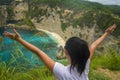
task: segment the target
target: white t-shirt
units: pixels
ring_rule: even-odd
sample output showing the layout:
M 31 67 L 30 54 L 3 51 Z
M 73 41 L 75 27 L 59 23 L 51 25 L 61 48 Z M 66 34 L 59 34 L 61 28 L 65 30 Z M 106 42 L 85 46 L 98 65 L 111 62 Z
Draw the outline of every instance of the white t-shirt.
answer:
M 54 67 L 53 70 L 54 73 L 58 80 L 90 80 L 88 79 L 89 67 L 90 63 L 90 59 L 89 58 L 86 64 L 86 66 L 84 72 L 83 71 L 81 75 L 78 73 L 76 68 L 73 69 L 72 68 L 70 73 L 70 66 L 71 65 L 65 66 L 60 63 L 56 62 Z

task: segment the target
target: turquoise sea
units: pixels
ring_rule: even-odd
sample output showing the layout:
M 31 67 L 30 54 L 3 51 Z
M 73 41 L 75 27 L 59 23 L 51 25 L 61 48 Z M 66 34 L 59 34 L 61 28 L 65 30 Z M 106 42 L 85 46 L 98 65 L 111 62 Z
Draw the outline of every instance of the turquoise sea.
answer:
M 35 56 L 37 55 L 33 53 L 28 50 L 19 43 L 16 41 L 14 41 L 4 36 L 3 33 L 5 31 L 13 32 L 13 29 L 11 28 L 0 28 L 0 61 L 7 63 L 17 64 L 18 63 L 23 64 L 25 63 L 29 65 L 41 65 L 42 63 L 42 62 L 38 56 Z M 49 34 L 42 31 L 32 30 L 17 29 L 15 29 L 19 32 L 23 39 L 27 41 L 36 46 L 42 50 L 52 58 L 55 59 L 55 58 L 58 53 L 58 49 L 59 51 L 58 45 L 59 45 L 55 38 L 53 37 Z

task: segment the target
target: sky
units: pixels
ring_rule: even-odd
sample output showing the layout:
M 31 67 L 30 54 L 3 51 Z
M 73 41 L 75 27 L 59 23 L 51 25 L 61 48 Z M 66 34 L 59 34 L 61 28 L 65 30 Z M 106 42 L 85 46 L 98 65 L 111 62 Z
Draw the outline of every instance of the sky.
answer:
M 90 1 L 97 2 L 107 5 L 120 5 L 120 0 L 87 0 Z

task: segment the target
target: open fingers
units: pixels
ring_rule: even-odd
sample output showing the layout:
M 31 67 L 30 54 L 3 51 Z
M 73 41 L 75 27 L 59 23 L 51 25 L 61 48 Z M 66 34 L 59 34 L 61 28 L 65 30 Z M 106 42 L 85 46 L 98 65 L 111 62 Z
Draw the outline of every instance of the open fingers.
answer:
M 20 34 L 15 30 L 17 29 L 13 29 L 14 33 L 15 33 L 16 37 L 21 37 Z
M 3 33 L 5 36 L 13 35 L 13 34 L 6 31 Z
M 115 30 L 116 26 L 116 24 L 111 25 L 113 26 L 108 27 L 105 31 L 106 32 L 111 33 Z
M 6 30 L 3 34 L 7 37 L 12 38 L 14 38 L 15 34 L 7 32 Z
M 110 27 L 112 28 L 116 28 L 116 24 L 114 24 Z
M 14 33 L 18 35 L 18 31 L 17 33 L 16 29 L 13 29 Z
M 110 28 L 111 31 L 113 32 L 116 27 L 116 24 L 113 24 Z

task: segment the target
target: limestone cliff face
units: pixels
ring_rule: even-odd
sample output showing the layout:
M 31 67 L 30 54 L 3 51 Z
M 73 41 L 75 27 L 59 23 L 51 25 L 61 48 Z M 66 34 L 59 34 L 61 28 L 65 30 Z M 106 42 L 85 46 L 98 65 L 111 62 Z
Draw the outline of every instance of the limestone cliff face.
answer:
M 58 33 L 59 34 L 63 34 L 61 27 L 61 22 L 60 15 L 55 12 L 57 11 L 53 9 L 53 12 L 51 8 L 47 8 L 46 11 L 47 9 L 47 13 L 51 14 L 48 16 L 43 15 L 43 16 L 38 17 L 34 17 L 31 19 L 37 30 L 38 29 L 44 29 L 49 31 Z
M 20 3 L 13 7 L 15 8 L 13 8 L 14 14 L 15 14 L 13 19 L 16 20 L 24 20 L 26 15 L 26 13 L 28 10 L 28 4 L 24 2 L 25 3 Z
M 0 6 L 0 26 L 4 26 L 6 24 L 6 20 L 7 16 L 6 6 Z

